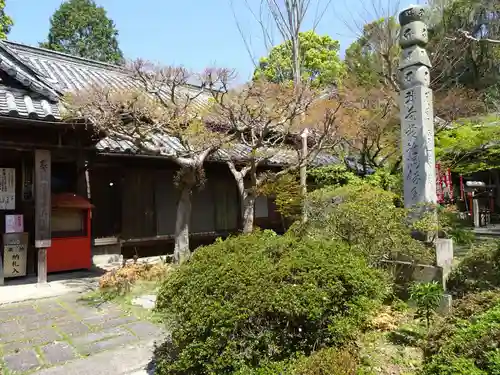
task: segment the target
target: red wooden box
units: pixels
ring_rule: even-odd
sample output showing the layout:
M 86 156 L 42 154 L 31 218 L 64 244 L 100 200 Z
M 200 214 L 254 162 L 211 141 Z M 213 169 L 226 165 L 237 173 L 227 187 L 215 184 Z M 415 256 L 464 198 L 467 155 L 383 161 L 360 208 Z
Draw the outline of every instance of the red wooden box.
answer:
M 47 249 L 47 273 L 85 269 L 90 269 L 92 264 L 91 257 L 91 214 L 92 204 L 85 199 L 72 193 L 55 194 L 52 198 L 52 246 Z

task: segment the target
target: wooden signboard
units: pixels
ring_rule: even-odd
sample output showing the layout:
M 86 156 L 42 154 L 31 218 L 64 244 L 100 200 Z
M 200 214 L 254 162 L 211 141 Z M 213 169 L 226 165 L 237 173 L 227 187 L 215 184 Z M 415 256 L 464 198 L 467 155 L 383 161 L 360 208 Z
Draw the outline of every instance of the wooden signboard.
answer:
M 0 168 L 0 210 L 15 210 L 15 168 Z
M 51 246 L 51 156 L 50 151 L 44 150 L 35 150 L 35 233 L 35 248 L 47 248 Z
M 3 235 L 3 247 L 4 259 L 3 263 L 4 277 L 16 277 L 25 276 L 27 272 L 27 259 L 28 237 L 28 233 L 7 233 Z

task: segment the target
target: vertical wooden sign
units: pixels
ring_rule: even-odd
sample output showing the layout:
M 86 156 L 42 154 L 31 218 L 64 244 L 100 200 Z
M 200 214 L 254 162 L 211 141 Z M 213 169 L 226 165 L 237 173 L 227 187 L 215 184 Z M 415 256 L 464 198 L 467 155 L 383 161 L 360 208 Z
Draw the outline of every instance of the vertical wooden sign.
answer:
M 35 150 L 35 233 L 35 247 L 44 249 L 51 246 L 51 155 L 49 150 Z

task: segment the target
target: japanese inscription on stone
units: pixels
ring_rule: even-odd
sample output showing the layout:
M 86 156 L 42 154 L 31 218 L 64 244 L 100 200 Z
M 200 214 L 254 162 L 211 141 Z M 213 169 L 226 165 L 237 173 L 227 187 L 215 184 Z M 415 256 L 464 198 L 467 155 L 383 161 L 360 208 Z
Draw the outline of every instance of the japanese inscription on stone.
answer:
M 432 101 L 432 90 L 428 87 L 430 83 L 429 69 L 431 64 L 428 54 L 424 47 L 428 40 L 427 26 L 423 21 L 425 14 L 425 8 L 417 6 L 405 10 L 399 14 L 399 19 L 402 30 L 400 37 L 400 45 L 402 49 L 399 69 L 402 89 L 400 95 L 401 129 L 403 161 L 404 195 L 405 207 L 409 208 L 418 205 L 432 204 L 436 203 L 435 154 L 434 147 L 434 120 Z
M 44 150 L 35 150 L 35 215 L 36 219 L 35 224 L 35 247 L 40 248 L 46 248 L 51 246 L 51 156 L 50 151 Z
M 15 168 L 0 168 L 0 210 L 15 210 Z
M 4 266 L 4 277 L 18 277 L 26 275 L 27 267 L 26 268 L 27 261 L 28 233 L 10 233 L 8 234 L 4 234 L 3 238 Z

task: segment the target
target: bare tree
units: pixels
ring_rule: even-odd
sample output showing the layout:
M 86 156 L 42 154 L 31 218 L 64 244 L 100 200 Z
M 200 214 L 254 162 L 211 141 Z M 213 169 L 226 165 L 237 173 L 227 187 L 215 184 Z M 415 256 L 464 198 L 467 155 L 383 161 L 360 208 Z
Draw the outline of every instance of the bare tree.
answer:
M 226 154 L 228 166 L 236 181 L 240 197 L 243 220 L 243 231 L 247 233 L 253 230 L 255 201 L 260 187 L 269 180 L 298 169 L 315 158 L 320 151 L 333 148 L 338 141 L 337 134 L 337 125 L 342 106 L 341 101 L 336 98 L 321 98 L 318 92 L 303 84 L 295 85 L 269 83 L 265 81 L 256 81 L 237 91 L 231 91 L 228 87 L 224 73 L 212 71 L 212 81 L 217 83 L 222 89 L 212 91 L 214 104 L 212 116 L 230 128 L 235 136 L 234 142 L 246 150 L 244 157 L 233 156 L 229 150 Z M 275 173 L 261 171 L 260 167 L 264 166 L 278 153 L 288 152 L 290 156 L 286 167 Z M 311 147 L 305 156 L 300 151 L 300 133 L 305 128 L 311 129 Z
M 130 65 L 133 76 L 131 82 L 134 86 L 126 89 L 104 86 L 92 86 L 67 97 L 68 118 L 82 117 L 99 130 L 116 139 L 128 141 L 144 152 L 150 154 L 160 154 L 176 163 L 180 168 L 177 177 L 177 181 L 180 192 L 176 215 L 174 260 L 179 264 L 190 257 L 189 238 L 189 228 L 191 213 L 191 191 L 203 180 L 203 163 L 210 154 L 218 149 L 220 145 L 228 140 L 228 135 L 220 130 L 212 131 L 203 120 L 204 111 L 208 104 L 208 97 L 205 88 L 194 88 L 187 84 L 194 76 L 182 67 L 162 67 L 140 60 Z M 167 138 L 174 138 L 180 147 L 173 149 Z
M 332 0 L 260 0 L 259 3 L 248 0 L 243 0 L 247 12 L 258 25 L 260 29 L 263 43 L 268 54 L 273 47 L 280 43 L 289 41 L 291 45 L 292 59 L 291 57 L 292 64 L 291 68 L 293 77 L 293 81 L 297 84 L 301 81 L 301 56 L 299 34 L 303 30 L 304 24 L 308 15 L 312 15 L 311 29 L 315 30 L 332 3 Z M 245 32 L 234 8 L 234 0 L 230 0 L 230 2 L 237 27 L 246 49 L 255 67 L 258 67 L 258 61 L 252 49 L 252 40 L 254 36 L 246 33 Z M 279 35 L 281 40 L 276 40 L 275 35 L 275 30 Z

